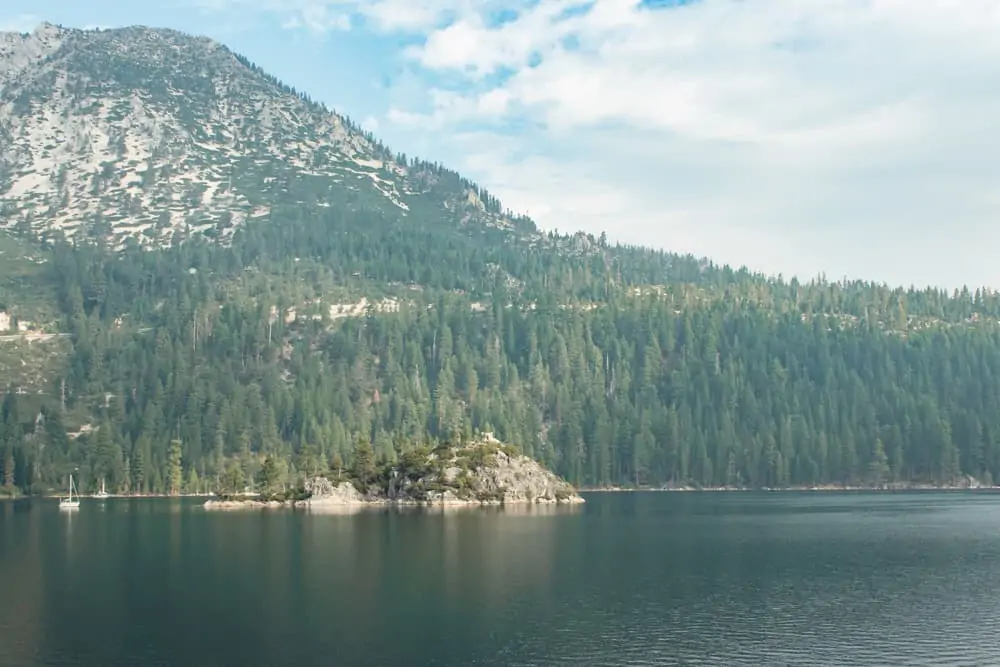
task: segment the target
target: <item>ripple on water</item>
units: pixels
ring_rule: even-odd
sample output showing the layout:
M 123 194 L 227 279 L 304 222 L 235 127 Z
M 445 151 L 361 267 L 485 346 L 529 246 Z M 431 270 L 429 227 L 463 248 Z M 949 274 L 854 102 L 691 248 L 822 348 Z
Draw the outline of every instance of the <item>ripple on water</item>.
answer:
M 596 580 L 591 591 L 576 598 L 534 634 L 524 634 L 495 661 L 513 667 L 564 665 L 602 665 L 613 667 L 667 665 L 759 667 L 763 665 L 865 667 L 888 665 L 907 667 L 962 667 L 1000 663 L 1000 533 L 996 512 L 988 516 L 979 506 L 970 510 L 977 522 L 949 516 L 962 508 L 916 517 L 905 512 L 905 503 L 898 500 L 892 505 L 894 524 L 872 511 L 866 520 L 826 521 L 828 514 L 812 513 L 805 522 L 798 514 L 782 528 L 781 515 L 765 526 L 760 518 L 742 532 L 737 521 L 721 521 L 726 533 L 719 535 L 703 524 L 690 535 L 675 535 L 675 541 L 645 540 L 637 548 L 657 549 L 664 568 L 652 576 L 621 564 L 622 573 Z M 690 548 L 702 540 L 730 550 L 725 556 Z M 701 554 L 695 559 L 677 553 Z
M 244 667 L 335 663 L 361 667 L 410 664 L 432 667 L 690 666 L 695 667 L 959 667 L 1000 664 L 1000 497 L 987 494 L 928 494 L 864 497 L 848 494 L 598 494 L 578 513 L 540 518 L 485 512 L 447 514 L 368 512 L 352 516 L 318 516 L 293 513 L 218 515 L 196 508 L 185 514 L 172 502 L 127 501 L 70 518 L 44 504 L 25 513 L 0 516 L 0 665 L 158 665 L 239 664 Z

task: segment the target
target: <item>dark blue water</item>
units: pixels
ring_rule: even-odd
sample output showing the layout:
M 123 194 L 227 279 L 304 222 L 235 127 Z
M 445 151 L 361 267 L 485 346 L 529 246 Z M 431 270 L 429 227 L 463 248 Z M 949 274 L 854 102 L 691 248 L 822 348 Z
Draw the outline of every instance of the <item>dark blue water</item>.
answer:
M 645 494 L 592 494 L 583 508 L 537 512 L 493 510 L 370 512 L 347 516 L 318 516 L 292 512 L 210 513 L 191 500 L 86 500 L 75 514 L 60 513 L 54 502 L 0 503 L 0 665 L 235 665 L 511 665 L 846 665 L 1000 665 L 1000 496 L 988 493 L 862 494 Z

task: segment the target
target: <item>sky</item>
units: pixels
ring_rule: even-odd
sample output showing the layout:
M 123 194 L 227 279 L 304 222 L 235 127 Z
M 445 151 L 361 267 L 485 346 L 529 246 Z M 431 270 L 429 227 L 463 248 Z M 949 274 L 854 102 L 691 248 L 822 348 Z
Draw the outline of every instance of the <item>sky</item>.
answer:
M 0 30 L 29 31 L 42 20 L 78 28 L 148 25 L 207 35 L 242 53 L 281 79 L 361 123 L 395 150 L 445 164 L 482 184 L 513 210 L 530 215 L 544 230 L 606 232 L 611 240 L 658 247 L 783 276 L 863 279 L 909 286 L 1000 285 L 1000 53 L 1000 0 L 305 0 L 2 0 Z

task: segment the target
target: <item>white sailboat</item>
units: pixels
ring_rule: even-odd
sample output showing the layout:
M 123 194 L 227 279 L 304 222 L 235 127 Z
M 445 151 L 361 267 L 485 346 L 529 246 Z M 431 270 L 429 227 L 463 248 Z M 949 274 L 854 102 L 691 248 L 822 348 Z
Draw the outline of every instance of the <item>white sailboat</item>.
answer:
M 110 497 L 110 494 L 106 492 L 104 479 L 102 477 L 101 484 L 101 488 L 99 492 L 95 494 L 94 498 L 101 499 L 105 499 Z
M 74 497 L 75 486 L 74 485 L 72 474 L 70 476 L 69 493 L 68 497 L 59 499 L 59 505 L 60 509 L 76 509 L 80 507 L 79 493 Z

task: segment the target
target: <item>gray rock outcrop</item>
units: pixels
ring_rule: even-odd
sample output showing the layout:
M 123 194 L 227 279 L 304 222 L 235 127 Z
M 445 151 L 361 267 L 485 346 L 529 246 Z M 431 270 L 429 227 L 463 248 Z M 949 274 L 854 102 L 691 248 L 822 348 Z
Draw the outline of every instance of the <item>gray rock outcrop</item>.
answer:
M 296 505 L 308 508 L 322 508 L 332 506 L 345 506 L 366 504 L 366 500 L 358 491 L 352 483 L 345 481 L 335 485 L 325 477 L 317 477 L 307 481 L 305 487 L 307 492 L 311 494 L 307 500 L 301 501 Z
M 519 453 L 488 436 L 463 446 L 433 451 L 421 450 L 407 454 L 408 459 L 389 472 L 386 479 L 372 480 L 362 493 L 352 481 L 335 482 L 324 476 L 317 476 L 306 481 L 298 500 L 288 500 L 283 504 L 315 511 L 340 511 L 344 509 L 375 505 L 486 505 L 575 504 L 584 502 L 573 486 L 529 457 Z M 249 499 L 219 499 L 206 502 L 205 507 L 211 509 L 234 509 L 242 507 L 263 507 L 282 504 Z

